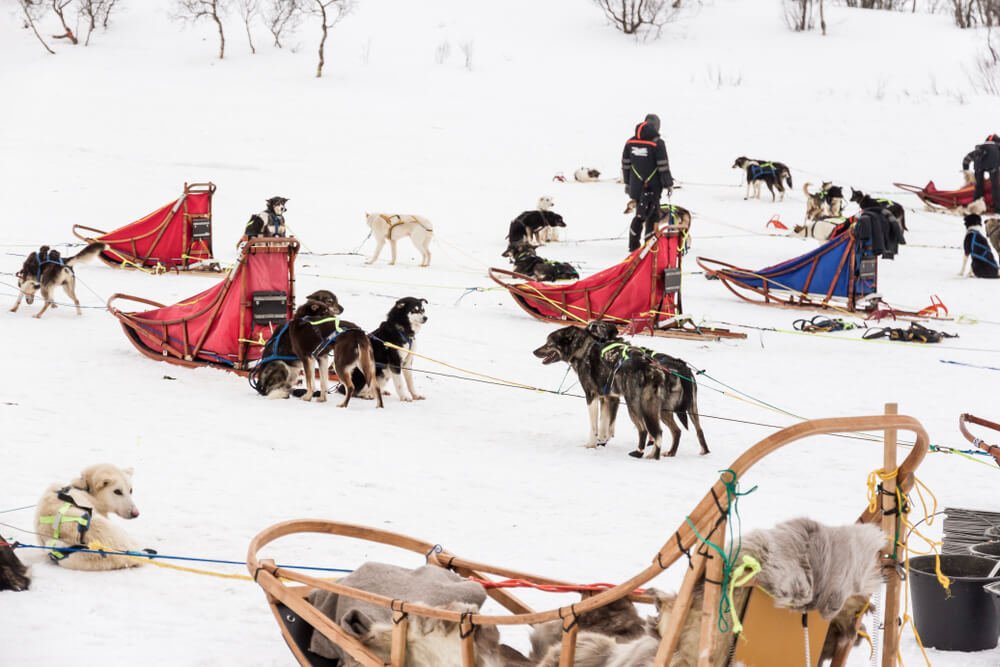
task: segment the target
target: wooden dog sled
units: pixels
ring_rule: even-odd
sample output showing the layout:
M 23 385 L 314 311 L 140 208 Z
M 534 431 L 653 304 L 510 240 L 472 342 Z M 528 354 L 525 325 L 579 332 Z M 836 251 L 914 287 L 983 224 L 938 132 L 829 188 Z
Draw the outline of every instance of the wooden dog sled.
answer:
M 171 271 L 185 271 L 211 273 L 219 273 L 218 263 L 212 262 L 212 198 L 217 186 L 209 182 L 186 184 L 180 197 L 136 221 L 110 232 L 77 224 L 71 229 L 76 237 L 86 242 L 102 242 L 107 246 L 99 257 L 110 267 L 141 270 L 156 273 Z
M 967 424 L 973 424 L 987 428 L 1000 433 L 1000 424 L 980 418 L 970 414 L 964 413 L 959 416 L 959 428 L 965 438 L 975 446 L 989 454 L 994 458 L 998 466 L 1000 466 L 1000 445 L 990 444 L 983 440 L 973 435 L 968 429 Z
M 365 667 L 404 667 L 409 617 L 414 616 L 456 623 L 461 631 L 461 664 L 467 667 L 476 665 L 475 627 L 480 626 L 507 626 L 559 621 L 562 625 L 560 667 L 573 666 L 579 615 L 624 598 L 641 603 L 653 602 L 650 597 L 636 591 L 675 563 L 689 566 L 665 632 L 661 634 L 654 665 L 665 667 L 675 652 L 698 583 L 704 585 L 704 602 L 699 643 L 700 667 L 709 667 L 720 638 L 716 623 L 722 587 L 709 582 L 722 582 L 723 560 L 702 548 L 698 534 L 724 548 L 729 505 L 726 484 L 720 479 L 655 555 L 648 567 L 626 581 L 572 604 L 537 612 L 504 589 L 486 587 L 489 596 L 509 611 L 509 615 L 471 614 L 394 599 L 314 577 L 276 565 L 274 560 L 260 556 L 261 549 L 282 537 L 307 533 L 346 537 L 397 547 L 426 557 L 428 564 L 449 569 L 465 577 L 519 579 L 539 585 L 571 585 L 562 581 L 460 558 L 432 543 L 375 528 L 324 520 L 293 520 L 271 526 L 254 537 L 248 549 L 247 567 L 263 590 L 289 648 L 302 666 L 325 667 L 333 663 L 308 651 L 308 637 L 315 630 Z M 896 483 L 905 495 L 914 485 L 914 472 L 928 451 L 928 434 L 915 418 L 897 415 L 894 405 L 888 405 L 886 415 L 806 421 L 784 429 L 748 448 L 730 467 L 735 481 L 760 460 L 791 443 L 817 435 L 878 430 L 884 431 L 883 470 L 897 472 L 886 477 L 875 511 L 863 510 L 858 522 L 878 524 L 889 538 L 880 558 L 886 580 L 883 667 L 894 666 L 898 647 L 900 582 L 896 546 L 904 550 L 906 539 L 896 507 Z M 309 602 L 307 595 L 317 588 L 391 610 L 393 622 L 390 661 L 386 663 Z M 793 629 L 791 636 L 769 636 L 755 647 L 764 653 L 751 658 L 750 667 L 801 666 L 803 654 L 791 648 L 802 645 L 802 613 L 780 610 Z M 914 434 L 916 442 L 897 470 L 896 434 L 900 429 Z M 832 666 L 843 667 L 851 649 L 850 642 L 839 646 Z M 681 558 L 689 553 L 689 563 Z
M 519 306 L 536 319 L 557 324 L 583 326 L 594 320 L 605 320 L 615 324 L 626 333 L 695 339 L 746 338 L 745 334 L 693 325 L 682 313 L 681 290 L 681 261 L 687 225 L 660 226 L 649 240 L 620 263 L 592 275 L 570 283 L 546 283 L 500 268 L 489 268 L 489 276 L 499 285 L 507 289 Z
M 914 194 L 929 208 L 933 210 L 942 210 L 946 212 L 960 212 L 971 204 L 974 200 L 975 184 L 968 184 L 956 190 L 938 190 L 933 181 L 929 181 L 923 188 L 917 186 L 901 183 L 894 183 L 895 186 L 907 192 Z M 988 210 L 992 210 L 992 193 L 990 188 L 984 188 L 984 200 Z
M 141 352 L 152 359 L 188 367 L 214 366 L 245 375 L 252 363 L 261 357 L 264 341 L 290 318 L 294 310 L 294 261 L 300 245 L 296 239 L 255 237 L 244 241 L 237 260 L 222 282 L 203 292 L 170 306 L 140 297 L 114 293 L 108 300 L 107 308 L 120 322 L 131 343 Z M 113 305 L 122 299 L 153 307 L 142 312 L 126 312 Z

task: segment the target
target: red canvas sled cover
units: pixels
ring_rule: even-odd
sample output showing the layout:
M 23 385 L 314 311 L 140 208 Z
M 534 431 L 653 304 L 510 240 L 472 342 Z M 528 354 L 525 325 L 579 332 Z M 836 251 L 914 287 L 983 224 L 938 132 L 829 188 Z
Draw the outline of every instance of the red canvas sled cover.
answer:
M 88 242 L 101 241 L 108 245 L 100 258 L 111 266 L 162 270 L 185 269 L 192 265 L 212 258 L 211 230 L 212 197 L 215 190 L 214 183 L 186 184 L 180 197 L 136 221 L 110 232 L 78 225 L 74 226 L 74 234 Z M 80 232 L 95 232 L 96 236 Z
M 672 318 L 680 313 L 679 284 L 681 233 L 671 231 L 659 233 L 642 247 L 632 253 L 622 262 L 590 276 L 571 283 L 552 284 L 528 280 L 516 283 L 507 283 L 499 276 L 524 277 L 502 269 L 490 269 L 491 277 L 510 291 L 519 305 L 532 315 L 543 320 L 573 324 L 599 319 L 606 319 L 618 324 L 654 326 L 661 320 Z
M 894 185 L 915 194 L 922 200 L 927 203 L 950 209 L 969 206 L 974 200 L 974 185 L 970 184 L 956 190 L 938 190 L 933 181 L 929 181 L 924 188 L 898 183 Z M 991 188 L 987 185 L 984 189 L 984 200 L 988 210 L 992 210 L 993 205 Z
M 263 347 L 260 343 L 272 334 L 274 328 L 291 317 L 294 304 L 294 259 L 298 250 L 298 241 L 287 238 L 274 239 L 257 238 L 246 243 L 235 266 L 221 283 L 185 300 L 169 306 L 133 296 L 115 294 L 108 302 L 109 309 L 121 322 L 129 338 L 138 349 L 152 358 L 188 366 L 211 364 L 239 371 L 245 370 L 248 364 L 260 358 Z M 117 299 L 125 299 L 155 307 L 141 312 L 124 312 L 111 305 Z

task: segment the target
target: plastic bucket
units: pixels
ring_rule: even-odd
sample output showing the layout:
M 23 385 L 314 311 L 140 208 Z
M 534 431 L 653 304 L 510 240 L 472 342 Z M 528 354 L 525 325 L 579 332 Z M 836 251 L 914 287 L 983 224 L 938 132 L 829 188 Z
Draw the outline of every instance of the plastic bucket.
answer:
M 992 577 L 987 576 L 996 564 L 996 560 L 974 555 L 941 555 L 941 571 L 951 579 L 950 598 L 935 577 L 935 556 L 920 556 L 909 559 L 911 593 L 913 600 L 914 620 L 924 646 L 953 651 L 978 651 L 996 648 L 1000 635 L 1000 609 L 985 589 L 985 585 L 1000 582 L 1000 573 Z
M 970 546 L 969 550 L 971 554 L 995 560 L 1000 560 L 1000 540 L 996 541 L 986 542 Z
M 996 609 L 998 614 L 1000 614 L 1000 583 L 993 583 L 995 584 L 990 584 L 984 587 L 984 589 L 988 594 L 992 595 Z

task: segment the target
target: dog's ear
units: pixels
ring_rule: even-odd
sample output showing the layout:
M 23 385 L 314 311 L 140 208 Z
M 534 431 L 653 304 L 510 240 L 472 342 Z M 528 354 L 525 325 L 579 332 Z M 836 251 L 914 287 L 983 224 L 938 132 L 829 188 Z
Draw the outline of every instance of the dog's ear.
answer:
M 427 304 L 429 300 L 425 299 L 422 298 L 418 300 L 423 304 Z
M 121 469 L 125 476 L 131 479 L 133 477 L 134 473 L 134 468 L 132 467 L 128 467 L 128 468 Z
M 402 309 L 404 308 L 406 304 L 402 301 L 400 300 L 399 302 L 398 300 L 394 306 L 395 309 Z
M 89 492 L 91 490 L 91 486 L 93 474 L 93 468 L 87 468 L 82 471 L 79 477 L 73 480 L 70 484 L 71 487 Z

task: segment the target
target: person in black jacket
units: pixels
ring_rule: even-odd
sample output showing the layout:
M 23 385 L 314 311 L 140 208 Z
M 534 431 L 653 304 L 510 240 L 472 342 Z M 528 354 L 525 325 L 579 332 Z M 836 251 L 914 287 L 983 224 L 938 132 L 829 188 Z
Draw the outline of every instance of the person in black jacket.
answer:
M 648 114 L 642 123 L 637 125 L 634 135 L 626 141 L 622 156 L 622 172 L 626 192 L 636 203 L 635 215 L 630 226 L 628 247 L 630 252 L 636 250 L 640 245 L 640 235 L 643 240 L 652 235 L 655 225 L 659 218 L 660 200 L 663 189 L 667 189 L 668 197 L 672 194 L 673 179 L 671 175 L 666 147 L 659 134 L 660 124 L 659 117 L 654 114 Z
M 992 203 L 994 211 L 1000 213 L 1000 136 L 991 133 L 986 139 L 984 143 L 979 145 L 964 157 L 962 164 L 963 171 L 968 171 L 970 164 L 974 167 L 975 179 L 974 200 L 984 197 L 985 185 L 984 180 L 988 173 L 991 186 Z

